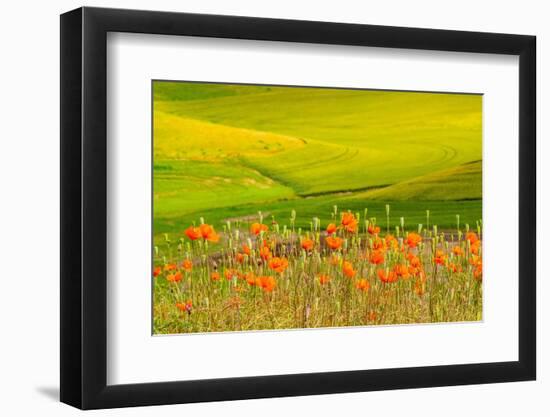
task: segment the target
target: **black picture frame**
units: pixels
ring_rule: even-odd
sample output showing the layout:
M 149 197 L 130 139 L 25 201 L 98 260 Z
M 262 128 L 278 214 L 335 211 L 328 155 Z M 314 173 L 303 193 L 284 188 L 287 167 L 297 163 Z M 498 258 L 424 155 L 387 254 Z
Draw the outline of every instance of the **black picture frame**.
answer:
M 533 380 L 536 376 L 536 131 L 536 38 L 532 36 L 273 19 L 96 8 L 84 7 L 61 15 L 61 356 L 61 401 L 82 409 L 89 409 L 276 397 Z M 519 295 L 519 361 L 505 362 L 265 376 L 107 386 L 107 172 L 106 49 L 108 32 L 120 32 L 328 44 L 517 55 L 519 59 Z

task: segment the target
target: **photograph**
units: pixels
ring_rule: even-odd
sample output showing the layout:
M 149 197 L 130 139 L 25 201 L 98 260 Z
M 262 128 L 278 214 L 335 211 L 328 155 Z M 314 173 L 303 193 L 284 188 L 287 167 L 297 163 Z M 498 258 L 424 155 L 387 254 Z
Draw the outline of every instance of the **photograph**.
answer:
M 152 244 L 153 334 L 167 334 L 298 329 L 477 321 L 483 320 L 482 215 L 482 94 L 219 83 L 176 80 L 152 80 L 152 117 L 153 235 Z

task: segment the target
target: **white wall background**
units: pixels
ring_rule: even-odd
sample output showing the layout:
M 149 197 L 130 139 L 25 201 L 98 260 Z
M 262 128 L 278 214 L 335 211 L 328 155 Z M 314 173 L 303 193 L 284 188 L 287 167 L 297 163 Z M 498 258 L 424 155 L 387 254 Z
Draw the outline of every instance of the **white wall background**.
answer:
M 78 414 L 76 410 L 58 403 L 59 271 L 59 14 L 82 5 L 77 1 L 61 0 L 54 3 L 34 1 L 5 3 L 2 8 L 1 30 L 0 149 L 0 184 L 3 198 L 0 207 L 0 258 L 3 265 L 0 290 L 0 319 L 2 335 L 0 346 L 0 414 L 12 416 L 32 414 L 64 416 Z M 422 1 L 312 1 L 282 0 L 263 2 L 253 0 L 149 1 L 140 0 L 98 1 L 88 0 L 85 5 L 316 20 L 531 34 L 538 36 L 538 97 L 539 177 L 538 181 L 539 235 L 538 335 L 538 382 L 366 393 L 113 410 L 94 412 L 94 415 L 160 416 L 177 415 L 273 416 L 306 414 L 319 416 L 350 415 L 403 415 L 414 416 L 517 415 L 544 416 L 550 412 L 548 397 L 550 390 L 550 326 L 546 323 L 550 316 L 550 302 L 546 302 L 550 289 L 543 258 L 550 249 L 549 241 L 539 238 L 550 233 L 550 221 L 539 214 L 550 209 L 550 193 L 543 188 L 550 175 L 549 165 L 543 167 L 541 162 L 550 159 L 550 147 L 541 139 L 549 134 L 549 123 L 543 118 L 550 95 L 550 85 L 543 73 L 548 71 L 550 34 L 544 2 L 527 0 L 521 2 L 464 0 L 460 2 Z

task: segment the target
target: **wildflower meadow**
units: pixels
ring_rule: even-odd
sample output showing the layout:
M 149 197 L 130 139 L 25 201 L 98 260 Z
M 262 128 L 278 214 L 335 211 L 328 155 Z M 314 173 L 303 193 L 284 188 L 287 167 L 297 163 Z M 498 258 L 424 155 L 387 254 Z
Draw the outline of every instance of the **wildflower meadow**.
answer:
M 368 209 L 363 214 L 333 209 L 332 223 L 321 225 L 319 219 L 314 218 L 309 229 L 295 228 L 296 212 L 291 213 L 287 224 L 280 224 L 275 218 L 265 219 L 259 212 L 257 222 L 227 221 L 221 234 L 202 219 L 195 225 L 191 225 L 172 243 L 167 235 L 167 254 L 156 253 L 153 274 L 155 294 L 155 330 L 164 333 L 258 330 L 389 324 L 422 323 L 481 320 L 482 288 L 481 223 L 461 229 L 458 215 L 456 231 L 439 232 L 436 225 L 431 228 L 419 224 L 414 230 L 406 229 L 404 218 L 394 231 L 389 228 L 390 205 L 387 209 L 387 226 L 379 226 L 374 218 L 368 218 Z M 429 210 L 426 214 L 426 226 L 429 222 Z

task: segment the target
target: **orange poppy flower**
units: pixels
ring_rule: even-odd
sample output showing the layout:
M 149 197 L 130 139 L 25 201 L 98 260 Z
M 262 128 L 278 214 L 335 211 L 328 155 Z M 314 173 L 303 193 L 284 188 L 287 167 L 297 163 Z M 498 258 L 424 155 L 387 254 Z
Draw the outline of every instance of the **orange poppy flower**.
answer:
M 466 235 L 466 240 L 468 240 L 469 241 L 471 245 L 478 241 L 479 240 L 477 234 L 474 232 L 468 232 Z
M 367 229 L 369 234 L 374 235 L 378 235 L 380 232 L 380 227 L 376 226 L 372 224 L 369 224 L 368 229 Z
M 245 279 L 248 285 L 252 286 L 256 285 L 256 278 L 253 272 L 249 272 L 245 275 Z
M 474 271 L 474 278 L 477 280 L 481 281 L 482 277 L 482 264 L 480 261 L 476 266 L 475 270 Z
M 370 263 L 373 264 L 377 265 L 383 263 L 385 258 L 384 253 L 382 250 L 373 250 L 369 258 Z
M 470 262 L 475 268 L 474 269 L 474 278 L 477 280 L 481 280 L 482 276 L 482 261 L 481 257 L 476 255 L 472 255 Z
M 353 269 L 353 265 L 350 262 L 346 261 L 343 264 L 343 271 L 344 275 L 350 278 L 352 278 L 356 275 L 356 271 Z
M 464 253 L 463 249 L 459 246 L 454 246 L 453 249 L 453 253 L 457 256 L 462 256 Z
M 230 268 L 231 269 L 226 269 L 224 273 L 225 277 L 227 280 L 231 280 L 234 278 L 238 278 L 239 276 L 240 275 L 238 270 Z
M 178 272 L 170 274 L 169 273 L 166 277 L 167 281 L 176 283 L 182 280 L 182 273 L 178 271 Z
M 189 300 L 186 302 L 178 302 L 177 301 L 176 306 L 180 311 L 184 312 L 188 312 L 186 313 L 191 314 L 192 306 L 192 302 L 193 301 Z
M 167 271 L 175 271 L 177 268 L 176 264 L 174 263 L 170 264 L 166 264 L 164 267 L 164 270 Z
M 273 257 L 269 262 L 269 267 L 273 270 L 279 273 L 283 273 L 288 266 L 288 260 L 285 258 Z
M 385 248 L 385 240 L 384 240 L 377 238 L 372 242 L 372 249 L 377 250 L 384 250 Z
M 411 275 L 417 276 L 421 273 L 422 269 L 422 265 L 419 257 L 416 256 L 409 253 L 407 257 L 409 261 L 409 266 L 408 270 Z
M 385 238 L 386 247 L 395 250 L 397 250 L 399 246 L 398 240 L 392 235 L 387 235 Z
M 257 223 L 253 223 L 251 226 L 250 230 L 252 234 L 257 235 L 258 235 L 262 232 L 267 232 L 268 230 L 268 226 L 263 224 Z
M 369 321 L 375 321 L 377 319 L 377 315 L 376 312 L 371 310 L 368 314 L 367 318 L 368 318 Z
M 343 214 L 341 222 L 342 226 L 349 232 L 354 233 L 357 231 L 357 221 L 353 213 L 347 212 Z
M 333 223 L 332 223 L 328 225 L 326 229 L 327 234 L 331 235 L 337 231 L 337 226 Z
M 343 241 L 341 238 L 334 236 L 330 236 L 325 239 L 325 240 L 330 249 L 335 250 L 339 249 L 342 245 Z
M 408 232 L 406 239 L 406 244 L 407 244 L 409 248 L 414 248 L 422 241 L 422 237 L 418 234 L 413 232 L 409 233 Z
M 251 252 L 251 251 L 250 247 L 246 244 L 244 244 L 243 243 L 242 248 L 243 253 L 249 256 L 250 256 Z
M 260 250 L 260 257 L 265 261 L 271 258 L 272 255 L 270 250 L 269 247 L 265 246 L 263 246 Z
M 200 227 L 201 236 L 202 236 L 204 240 L 207 240 L 215 243 L 219 241 L 219 235 L 217 234 L 212 226 L 207 224 L 201 224 Z
M 380 280 L 384 283 L 392 283 L 397 282 L 398 278 L 397 274 L 393 271 L 386 270 L 382 269 L 377 270 L 377 274 Z
M 446 256 L 443 251 L 439 250 L 436 250 L 434 261 L 437 265 L 443 265 L 445 264 Z
M 478 240 L 476 241 L 470 245 L 470 253 L 477 255 L 478 255 L 480 250 L 481 244 L 481 242 L 482 241 Z
M 193 265 L 191 260 L 190 260 L 187 259 L 182 262 L 182 267 L 186 272 L 190 272 L 192 269 L 192 267 Z
M 236 261 L 239 263 L 243 263 L 244 261 L 244 254 L 240 253 L 237 253 L 236 256 Z
M 410 276 L 409 270 L 407 266 L 403 264 L 396 264 L 393 269 L 393 270 L 397 276 L 403 279 L 407 280 Z
M 212 272 L 211 277 L 212 280 L 214 281 L 218 281 L 220 280 L 220 276 L 219 272 L 215 271 L 216 272 Z
M 198 239 L 201 237 L 201 233 L 200 228 L 191 226 L 185 230 L 185 233 L 189 239 L 193 240 L 197 240 Z
M 276 281 L 274 277 L 270 276 L 262 276 L 257 279 L 257 285 L 261 287 L 265 292 L 272 292 L 273 290 L 276 286 Z
M 309 251 L 313 249 L 314 245 L 314 241 L 308 238 L 305 238 L 301 240 L 301 246 L 304 250 Z
M 410 266 L 417 268 L 421 267 L 421 262 L 418 256 L 414 255 L 409 253 L 407 256 L 408 260 L 409 260 Z
M 153 269 L 153 276 L 155 277 L 159 276 L 162 272 L 162 268 L 159 266 L 158 266 Z
M 452 262 L 451 261 L 448 265 L 449 272 L 450 271 L 454 273 L 461 272 L 462 272 L 462 267 L 458 264 L 456 264 Z
M 355 287 L 360 290 L 365 292 L 369 290 L 370 287 L 370 283 L 365 279 L 360 279 L 355 282 Z
M 319 282 L 322 285 L 329 283 L 331 278 L 330 277 L 329 275 L 325 274 L 321 274 L 318 276 Z

